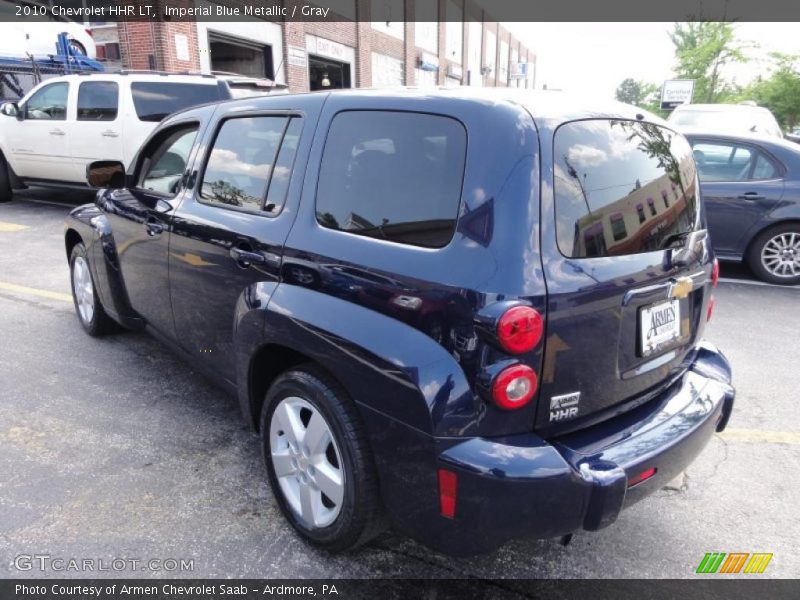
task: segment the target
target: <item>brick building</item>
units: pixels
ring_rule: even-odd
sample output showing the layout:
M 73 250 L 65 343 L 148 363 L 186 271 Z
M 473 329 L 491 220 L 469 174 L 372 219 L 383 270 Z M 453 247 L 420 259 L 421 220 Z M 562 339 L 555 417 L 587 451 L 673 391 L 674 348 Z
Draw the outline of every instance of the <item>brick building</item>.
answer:
M 172 71 L 222 71 L 272 79 L 298 92 L 325 88 L 356 87 L 463 85 L 534 87 L 535 56 L 501 24 L 493 21 L 490 14 L 472 0 L 329 0 L 326 5 L 333 6 L 343 20 L 319 22 L 249 19 L 210 21 L 208 17 L 194 21 L 150 22 L 127 22 L 116 24 L 116 40 L 109 35 L 109 25 L 105 26 L 99 52 L 119 58 L 124 68 Z M 235 0 L 184 0 L 183 6 L 206 8 L 216 15 L 217 5 L 242 6 Z M 284 0 L 283 5 L 291 12 L 295 0 Z

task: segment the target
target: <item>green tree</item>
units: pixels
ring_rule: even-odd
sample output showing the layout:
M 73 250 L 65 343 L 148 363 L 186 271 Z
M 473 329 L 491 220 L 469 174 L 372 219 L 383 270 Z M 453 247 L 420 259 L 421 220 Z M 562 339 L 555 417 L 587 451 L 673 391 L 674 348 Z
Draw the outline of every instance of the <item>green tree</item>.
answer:
M 618 101 L 627 103 L 636 106 L 663 116 L 660 106 L 660 87 L 655 84 L 642 81 L 638 81 L 631 78 L 627 78 L 620 83 L 614 95 Z
M 784 130 L 789 130 L 800 124 L 800 56 L 777 53 L 771 53 L 772 66 L 768 78 L 760 78 L 741 91 L 741 100 L 754 100 L 760 105 L 767 107 L 775 116 Z
M 751 46 L 736 39 L 734 26 L 730 23 L 722 22 L 688 22 L 675 24 L 670 38 L 675 48 L 675 56 L 676 60 L 675 73 L 678 78 L 695 80 L 693 103 L 717 103 L 729 100 L 738 93 L 738 88 L 724 77 L 724 67 L 731 63 L 748 61 L 744 51 Z

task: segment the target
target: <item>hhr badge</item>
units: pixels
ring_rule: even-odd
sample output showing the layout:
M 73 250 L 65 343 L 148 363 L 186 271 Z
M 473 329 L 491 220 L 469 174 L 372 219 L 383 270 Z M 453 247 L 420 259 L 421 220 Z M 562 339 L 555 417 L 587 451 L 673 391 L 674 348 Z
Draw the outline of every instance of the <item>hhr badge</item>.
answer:
M 579 411 L 580 391 L 568 394 L 552 397 L 550 401 L 550 422 L 553 422 L 576 417 Z

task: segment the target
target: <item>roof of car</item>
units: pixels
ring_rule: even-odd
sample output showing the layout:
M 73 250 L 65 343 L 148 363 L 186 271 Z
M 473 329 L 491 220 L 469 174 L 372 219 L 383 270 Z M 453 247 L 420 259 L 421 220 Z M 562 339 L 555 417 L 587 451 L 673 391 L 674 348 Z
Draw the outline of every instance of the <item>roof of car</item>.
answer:
M 699 128 L 681 128 L 680 130 L 683 135 L 694 138 L 709 138 L 765 144 L 775 144 L 796 151 L 800 151 L 800 147 L 796 144 L 775 136 L 756 132 L 729 133 Z
M 518 105 L 527 110 L 538 124 L 550 123 L 555 124 L 573 120 L 593 118 L 613 118 L 631 120 L 644 120 L 664 125 L 668 125 L 661 118 L 645 110 L 619 102 L 602 99 L 587 99 L 585 95 L 580 95 L 554 91 L 537 91 L 515 88 L 475 88 L 467 86 L 454 87 L 423 88 L 413 87 L 340 89 L 280 95 L 282 102 L 290 101 L 291 97 L 310 94 L 335 94 L 340 97 L 375 97 L 391 99 L 406 98 L 418 98 L 443 100 L 452 99 L 469 102 L 474 102 L 489 107 L 498 103 L 509 103 Z M 232 100 L 226 102 L 244 102 L 244 100 Z
M 739 110 L 748 111 L 757 110 L 764 111 L 769 110 L 765 107 L 751 104 L 707 104 L 700 103 L 696 104 L 683 104 L 679 105 L 674 109 L 675 111 L 722 112 Z
M 210 85 L 216 85 L 220 78 L 213 75 L 189 73 L 166 73 L 146 71 L 125 71 L 121 72 L 105 72 L 73 74 L 61 76 L 57 78 L 48 79 L 47 81 L 53 81 L 54 79 L 65 80 L 85 80 L 88 78 L 121 79 L 123 78 L 138 81 L 163 81 L 167 82 L 172 81 L 179 83 L 192 82 L 206 83 Z

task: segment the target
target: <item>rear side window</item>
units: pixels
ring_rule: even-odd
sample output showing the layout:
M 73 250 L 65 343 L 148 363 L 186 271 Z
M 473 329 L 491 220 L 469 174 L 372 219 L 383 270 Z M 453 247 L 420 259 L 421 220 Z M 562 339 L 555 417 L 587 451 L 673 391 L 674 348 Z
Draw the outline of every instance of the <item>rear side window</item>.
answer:
M 78 121 L 112 121 L 116 119 L 118 112 L 119 91 L 117 82 L 85 82 L 80 84 L 78 95 L 77 117 Z
M 134 106 L 139 119 L 143 121 L 152 121 L 157 122 L 174 112 L 193 106 L 223 99 L 217 85 L 165 82 L 132 82 L 131 87 Z
M 693 144 L 693 153 L 701 181 L 716 182 L 735 182 L 753 180 L 765 180 L 779 177 L 779 172 L 775 164 L 762 153 L 753 147 L 724 142 L 705 142 L 701 141 Z
M 349 111 L 338 114 L 331 123 L 320 169 L 316 205 L 317 220 L 322 226 L 400 243 L 428 247 L 442 247 L 448 244 L 454 234 L 462 189 L 466 151 L 466 131 L 459 122 L 447 117 L 416 113 L 379 111 Z
M 278 213 L 283 204 L 288 186 L 300 132 L 301 119 L 284 116 L 261 116 L 257 117 L 234 118 L 224 121 L 217 135 L 210 153 L 200 189 L 201 202 L 219 205 L 229 208 Z
M 682 235 L 695 229 L 698 213 L 695 166 L 690 146 L 683 137 L 659 125 L 623 120 L 588 120 L 568 123 L 558 129 L 554 139 L 555 207 L 559 250 L 566 256 L 574 258 L 626 255 L 663 249 L 681 243 Z M 654 200 L 673 197 L 669 203 Z

